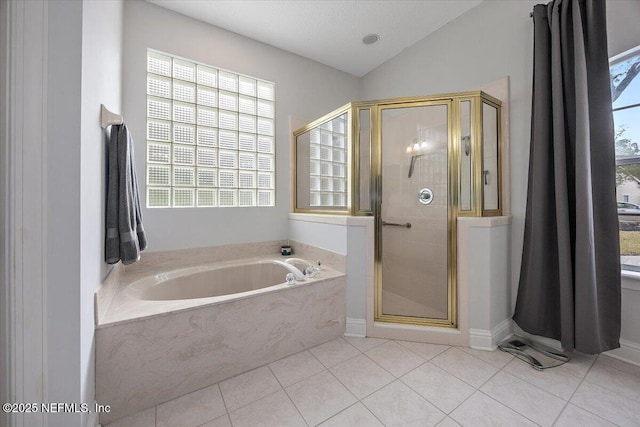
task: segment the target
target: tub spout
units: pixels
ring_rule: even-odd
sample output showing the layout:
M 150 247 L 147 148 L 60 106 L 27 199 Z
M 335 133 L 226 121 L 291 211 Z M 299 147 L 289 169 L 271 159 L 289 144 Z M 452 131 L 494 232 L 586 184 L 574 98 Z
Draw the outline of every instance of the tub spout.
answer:
M 296 263 L 304 264 L 305 265 L 305 269 L 313 266 L 311 263 L 301 258 L 289 258 L 284 261 L 285 262 L 288 264 L 294 265 Z
M 296 280 L 301 281 L 307 280 L 306 279 L 302 271 L 301 272 L 298 268 L 291 264 L 289 264 L 283 261 L 277 260 L 273 260 L 272 262 L 283 267 L 293 274 Z

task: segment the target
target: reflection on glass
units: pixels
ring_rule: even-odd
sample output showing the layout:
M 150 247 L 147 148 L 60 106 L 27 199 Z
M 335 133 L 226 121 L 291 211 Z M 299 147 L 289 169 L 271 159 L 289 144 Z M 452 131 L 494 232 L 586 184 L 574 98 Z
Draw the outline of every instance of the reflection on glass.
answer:
M 481 177 L 482 181 L 484 210 L 495 210 L 499 208 L 498 191 L 499 193 L 498 158 L 498 130 L 497 109 L 491 105 L 483 103 L 482 107 L 483 131 L 483 169 Z
M 462 211 L 471 211 L 471 205 L 472 180 L 471 141 L 471 101 L 462 101 L 460 104 L 460 187 L 460 201 L 459 209 Z
M 447 320 L 448 312 L 448 110 L 447 105 L 431 105 L 418 107 L 396 108 L 383 108 L 381 114 L 382 183 L 381 196 L 381 220 L 392 224 L 383 226 L 381 231 L 382 291 L 382 314 Z M 429 204 L 420 203 L 419 196 L 423 187 L 433 191 L 433 201 Z M 411 223 L 411 228 L 392 225 Z
M 359 176 L 360 174 L 359 203 L 358 210 L 365 211 L 371 211 L 371 205 L 370 189 L 371 179 L 371 142 L 370 109 L 361 109 L 359 116 Z

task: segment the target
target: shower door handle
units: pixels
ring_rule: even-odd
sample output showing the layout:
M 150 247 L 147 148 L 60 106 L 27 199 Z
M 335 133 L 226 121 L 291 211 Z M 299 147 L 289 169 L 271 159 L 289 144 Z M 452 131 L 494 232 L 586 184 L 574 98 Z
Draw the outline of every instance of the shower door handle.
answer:
M 383 226 L 393 226 L 398 227 L 411 228 L 412 226 L 410 222 L 404 223 L 405 224 L 397 223 L 387 222 L 383 220 L 382 223 Z

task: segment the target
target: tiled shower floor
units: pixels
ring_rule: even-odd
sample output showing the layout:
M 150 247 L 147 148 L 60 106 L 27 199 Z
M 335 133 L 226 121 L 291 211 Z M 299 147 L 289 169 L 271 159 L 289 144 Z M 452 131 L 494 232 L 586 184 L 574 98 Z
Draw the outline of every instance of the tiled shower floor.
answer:
M 508 354 L 498 351 L 486 352 L 457 347 L 366 338 L 345 337 L 326 343 L 189 394 L 113 423 L 108 427 L 130 427 L 317 426 L 482 426 L 640 426 L 640 368 L 609 357 L 574 354 L 571 363 L 539 373 Z

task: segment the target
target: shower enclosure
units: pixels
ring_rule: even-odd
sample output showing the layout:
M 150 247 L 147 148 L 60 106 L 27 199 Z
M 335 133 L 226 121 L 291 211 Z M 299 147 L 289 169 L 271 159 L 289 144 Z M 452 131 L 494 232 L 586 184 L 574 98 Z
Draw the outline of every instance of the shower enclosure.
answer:
M 500 102 L 481 91 L 438 96 L 407 98 L 351 103 L 294 132 L 294 212 L 348 215 L 373 215 L 375 219 L 375 270 L 374 321 L 446 327 L 457 327 L 456 270 L 456 218 L 460 216 L 489 216 L 501 214 L 500 173 Z

